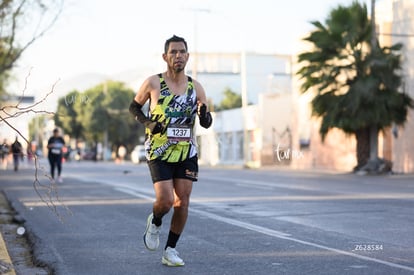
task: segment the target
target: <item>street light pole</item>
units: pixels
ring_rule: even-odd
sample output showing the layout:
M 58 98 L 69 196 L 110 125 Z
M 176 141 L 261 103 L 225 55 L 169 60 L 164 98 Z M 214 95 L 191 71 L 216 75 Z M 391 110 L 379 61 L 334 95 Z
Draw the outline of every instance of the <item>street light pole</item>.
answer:
M 243 164 L 246 168 L 247 167 L 250 160 L 249 147 L 249 133 L 247 127 L 247 108 L 248 104 L 247 89 L 247 76 L 246 55 L 246 51 L 243 49 L 241 53 L 241 68 L 240 72 L 241 80 L 241 92 L 242 104 L 243 126 L 243 151 L 244 149 L 243 158 Z
M 192 63 L 192 78 L 195 79 L 197 78 L 198 60 L 198 13 L 202 13 L 202 12 L 206 13 L 210 13 L 210 9 L 194 8 L 190 10 L 193 12 L 194 16 L 194 28 L 193 32 L 194 32 L 193 36 L 194 42 L 193 40 L 194 48 L 194 52 L 193 50 L 194 55 L 192 58 L 193 62 Z
M 103 145 L 102 160 L 105 161 L 106 161 L 106 154 L 108 146 L 108 139 L 109 141 L 108 134 L 108 124 L 104 132 L 103 141 Z M 103 84 L 103 92 L 105 96 L 108 96 L 108 82 L 106 79 L 105 82 Z
M 373 163 L 373 164 L 376 163 L 378 156 L 378 129 L 376 125 L 371 125 L 370 128 L 370 156 L 369 161 Z M 375 0 L 371 0 L 371 25 L 372 29 L 371 40 L 371 54 L 373 50 L 374 51 L 377 46 L 376 26 L 375 13 Z
M 372 32 L 371 42 L 371 46 L 374 47 L 376 43 L 376 25 L 375 10 L 375 6 L 376 0 L 371 0 L 371 22 L 372 28 L 371 32 Z

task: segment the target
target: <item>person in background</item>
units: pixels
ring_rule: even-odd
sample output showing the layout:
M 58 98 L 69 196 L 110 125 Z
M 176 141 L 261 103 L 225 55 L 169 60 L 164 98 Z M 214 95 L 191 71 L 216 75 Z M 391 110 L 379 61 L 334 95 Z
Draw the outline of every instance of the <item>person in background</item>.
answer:
M 5 170 L 7 169 L 8 155 L 9 157 L 10 148 L 8 144 L 6 139 L 5 138 L 3 142 L 0 146 L 0 151 L 1 165 L 3 170 Z
M 20 142 L 19 143 L 18 138 L 17 136 L 14 142 L 11 146 L 11 149 L 13 156 L 14 171 L 16 171 L 17 172 L 19 168 L 19 159 L 22 158 L 23 152 L 22 146 Z
M 58 180 L 59 183 L 63 182 L 61 175 L 62 167 L 62 159 L 63 153 L 62 149 L 64 148 L 65 144 L 64 140 L 63 139 L 59 134 L 59 130 L 57 128 L 53 130 L 53 136 L 49 138 L 47 147 L 48 149 L 48 158 L 50 165 L 51 171 L 51 175 L 52 179 L 55 179 L 55 168 L 57 168 Z
M 30 146 L 28 146 L 26 151 L 27 155 L 27 158 L 28 164 L 32 164 L 33 159 L 34 160 L 36 149 L 36 143 L 32 141 L 30 144 Z
M 118 149 L 118 155 L 120 162 L 123 162 L 125 158 L 127 151 L 125 146 L 124 145 L 120 145 Z

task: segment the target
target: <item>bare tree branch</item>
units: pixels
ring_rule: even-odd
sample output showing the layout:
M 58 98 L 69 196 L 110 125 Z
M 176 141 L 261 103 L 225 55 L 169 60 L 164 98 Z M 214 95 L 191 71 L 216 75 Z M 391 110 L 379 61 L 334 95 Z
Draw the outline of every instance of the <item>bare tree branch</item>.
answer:
M 31 105 L 24 107 L 21 106 L 21 100 L 16 104 L 15 104 L 0 108 L 0 122 L 3 122 L 10 128 L 20 137 L 22 138 L 27 145 L 28 151 L 34 158 L 34 164 L 35 170 L 33 184 L 33 188 L 43 203 L 55 213 L 61 222 L 63 222 L 63 218 L 60 214 L 57 208 L 58 204 L 62 206 L 67 210 L 69 214 L 72 214 L 69 208 L 60 201 L 58 194 L 57 186 L 51 176 L 46 172 L 44 168 L 40 166 L 38 156 L 32 151 L 30 142 L 9 120 L 17 117 L 23 114 L 32 113 L 40 113 L 55 114 L 52 112 L 33 109 L 43 102 L 47 100 L 48 96 L 52 94 L 57 83 L 56 81 L 52 86 L 51 90 L 40 100 Z M 30 71 L 25 80 L 25 87 L 22 93 L 22 98 L 24 94 L 27 86 L 27 82 L 30 75 Z M 47 183 L 42 183 L 40 175 L 40 171 L 43 171 L 42 176 L 47 179 Z M 10 112 L 7 109 L 15 110 Z
M 43 36 L 46 32 L 50 30 L 56 22 L 62 11 L 63 7 L 64 0 L 61 0 L 59 7 L 57 12 L 51 21 L 39 32 L 37 32 L 40 28 L 41 23 L 42 19 L 39 19 L 37 26 L 33 34 L 32 38 L 28 41 L 22 46 L 18 47 L 14 45 L 17 27 L 17 21 L 23 14 L 22 10 L 27 1 L 23 0 L 13 13 L 11 20 L 12 22 L 11 27 L 10 36 L 7 41 L 9 46 L 7 53 L 3 56 L 3 61 L 0 65 L 0 73 L 12 69 L 15 63 L 21 56 L 25 50 L 29 47 L 38 39 Z M 45 7 L 40 1 L 39 4 L 44 9 Z M 2 29 L 5 24 L 6 23 L 2 22 Z M 5 38 L 1 35 L 2 39 Z M 43 19 L 43 13 L 41 17 Z
M 31 69 L 25 79 L 25 83 L 24 87 L 22 91 L 22 94 L 17 103 L 12 105 L 2 107 L 0 110 L 1 111 L 7 115 L 6 117 L 1 117 L 0 115 L 1 120 L 0 121 L 6 120 L 8 119 L 17 117 L 23 114 L 30 113 L 43 114 L 47 114 L 54 115 L 55 113 L 53 112 L 41 110 L 35 110 L 34 108 L 41 104 L 41 103 L 45 102 L 49 95 L 51 95 L 54 91 L 55 86 L 56 86 L 59 81 L 58 79 L 54 84 L 53 84 L 51 89 L 43 98 L 31 105 L 25 107 L 21 107 L 21 103 L 27 89 L 28 78 L 30 77 L 31 71 Z M 8 111 L 8 109 L 15 111 L 14 113 Z
M 46 5 L 43 0 L 2 0 L 0 3 L 0 92 L 4 92 L 4 82 L 8 79 L 10 71 L 21 56 L 33 43 L 51 29 L 62 12 L 64 0 L 49 0 Z M 21 93 L 21 97 L 17 99 L 17 103 L 11 104 L 0 108 L 0 123 L 2 122 L 24 140 L 28 148 L 28 152 L 34 156 L 35 175 L 34 176 L 33 186 L 40 199 L 61 218 L 57 210 L 56 203 L 63 205 L 59 200 L 57 189 L 53 180 L 40 165 L 37 155 L 31 151 L 31 146 L 30 142 L 13 124 L 13 120 L 24 114 L 48 114 L 53 115 L 56 113 L 43 110 L 39 110 L 41 105 L 54 91 L 57 81 L 53 85 L 50 91 L 45 94 L 41 99 L 27 106 L 22 106 L 22 101 L 25 96 L 30 71 L 25 79 L 25 86 Z M 34 27 L 33 33 L 30 33 L 30 37 L 22 42 L 19 36 L 20 32 L 25 27 Z M 46 182 L 41 182 L 42 176 L 46 178 Z M 49 15 L 50 20 L 45 20 L 45 17 Z M 30 19 L 30 15 L 35 16 Z

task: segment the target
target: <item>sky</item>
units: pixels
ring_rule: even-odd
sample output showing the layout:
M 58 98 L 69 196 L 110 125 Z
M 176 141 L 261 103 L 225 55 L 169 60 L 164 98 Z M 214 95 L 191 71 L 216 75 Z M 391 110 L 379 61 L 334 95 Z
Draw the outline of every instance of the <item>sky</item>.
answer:
M 183 37 L 187 40 L 190 52 L 239 52 L 243 50 L 260 53 L 294 54 L 301 38 L 313 29 L 310 21 L 324 21 L 330 10 L 340 4 L 349 6 L 354 0 L 291 0 L 287 1 L 269 0 L 242 1 L 238 0 L 159 0 L 145 1 L 127 0 L 65 0 L 62 12 L 54 26 L 42 37 L 25 51 L 15 70 L 17 76 L 13 88 L 18 92 L 25 85 L 24 81 L 28 75 L 27 94 L 36 93 L 37 89 L 51 86 L 58 81 L 64 81 L 79 75 L 90 73 L 111 76 L 130 70 L 139 70 L 152 74 L 165 67 L 161 57 L 165 40 L 175 34 Z M 359 0 L 369 7 L 371 0 Z

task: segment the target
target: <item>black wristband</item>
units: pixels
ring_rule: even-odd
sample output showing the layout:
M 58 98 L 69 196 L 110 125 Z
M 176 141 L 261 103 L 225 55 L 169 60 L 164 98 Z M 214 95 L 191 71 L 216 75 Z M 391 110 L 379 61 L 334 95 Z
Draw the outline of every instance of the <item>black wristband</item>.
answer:
M 212 124 L 212 122 L 213 120 L 210 112 L 206 112 L 204 116 L 199 116 L 200 121 L 200 125 L 205 128 L 209 128 Z

